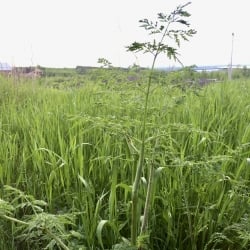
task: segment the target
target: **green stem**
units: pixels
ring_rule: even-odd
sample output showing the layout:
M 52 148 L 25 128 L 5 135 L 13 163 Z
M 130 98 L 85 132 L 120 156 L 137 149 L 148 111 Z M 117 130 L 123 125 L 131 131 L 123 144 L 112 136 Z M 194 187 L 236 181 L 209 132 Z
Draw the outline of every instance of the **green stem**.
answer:
M 15 218 L 10 217 L 6 215 L 3 215 L 2 217 L 8 220 L 10 220 L 17 223 L 25 225 L 27 225 L 28 227 L 29 223 L 19 220 Z
M 113 220 L 116 216 L 116 193 L 117 177 L 117 167 L 115 163 L 112 167 L 112 181 L 110 194 L 109 199 L 109 221 L 113 221 Z
M 148 219 L 150 208 L 152 194 L 153 190 L 154 178 L 154 166 L 152 162 L 150 169 L 149 179 L 148 181 L 147 192 L 145 204 L 144 211 L 143 220 L 142 222 L 140 235 L 144 235 L 147 230 L 148 226 Z
M 141 235 L 145 234 L 148 228 L 148 221 L 150 209 L 151 202 L 152 198 L 154 195 L 154 182 L 155 176 L 154 163 L 154 159 L 152 159 L 150 169 L 148 182 L 147 189 L 145 205 L 144 209 L 144 213 L 142 222 L 140 235 Z M 155 155 L 155 151 L 157 147 L 158 143 L 158 139 L 157 138 L 155 145 L 153 153 L 153 157 Z
M 151 85 L 152 79 L 153 74 L 156 60 L 158 56 L 162 51 L 161 50 L 161 44 L 162 44 L 165 37 L 168 36 L 168 32 L 169 26 L 178 20 L 175 19 L 176 13 L 173 13 L 172 20 L 169 20 L 156 50 L 153 49 L 151 52 L 154 56 L 148 80 L 148 83 L 146 92 L 144 109 L 142 123 L 142 131 L 141 146 L 139 158 L 137 166 L 136 173 L 132 188 L 132 206 L 131 229 L 131 242 L 135 247 L 136 243 L 137 233 L 139 221 L 140 216 L 138 216 L 138 201 L 139 185 L 142 172 L 144 164 L 145 152 L 145 146 L 146 126 L 146 122 L 148 115 L 148 103 Z M 149 188 L 149 192 L 151 192 L 151 187 L 147 187 Z M 148 211 L 146 211 L 146 218 L 148 215 Z M 149 206 L 144 209 L 149 210 Z M 143 224 L 142 231 L 144 231 L 144 226 Z M 149 200 L 151 194 L 147 194 L 149 195 Z M 154 177 L 149 177 L 152 178 Z
M 135 179 L 132 188 L 132 208 L 131 229 L 131 241 L 132 245 L 136 245 L 136 243 L 138 227 L 139 218 L 138 217 L 138 201 L 139 185 L 142 172 L 144 164 L 145 150 L 145 146 L 146 126 L 146 122 L 148 114 L 148 104 L 150 89 L 151 87 L 152 77 L 155 65 L 156 59 L 159 53 L 155 53 L 149 77 L 148 82 L 146 93 L 144 110 L 143 114 L 142 127 L 142 143 L 140 151 L 140 154 L 137 167 Z

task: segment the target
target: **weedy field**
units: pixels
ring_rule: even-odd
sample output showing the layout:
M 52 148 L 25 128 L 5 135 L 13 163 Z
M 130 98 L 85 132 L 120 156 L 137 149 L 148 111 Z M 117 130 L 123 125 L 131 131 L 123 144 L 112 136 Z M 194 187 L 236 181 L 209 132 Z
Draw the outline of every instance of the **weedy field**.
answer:
M 146 86 L 130 84 L 86 84 L 79 88 L 63 90 L 49 88 L 35 82 L 20 84 L 1 78 L 0 87 L 0 249 L 9 250 L 26 249 L 134 249 L 129 246 L 131 231 L 131 186 L 135 176 L 141 143 L 141 124 Z M 152 192 L 147 235 L 138 237 L 138 248 L 145 249 L 211 250 L 209 249 L 233 250 L 250 249 L 250 81 L 239 81 L 211 84 L 200 89 L 182 89 L 170 84 L 153 84 L 150 94 L 146 124 L 145 165 L 139 191 L 139 214 L 143 215 L 149 171 L 153 167 L 155 177 Z

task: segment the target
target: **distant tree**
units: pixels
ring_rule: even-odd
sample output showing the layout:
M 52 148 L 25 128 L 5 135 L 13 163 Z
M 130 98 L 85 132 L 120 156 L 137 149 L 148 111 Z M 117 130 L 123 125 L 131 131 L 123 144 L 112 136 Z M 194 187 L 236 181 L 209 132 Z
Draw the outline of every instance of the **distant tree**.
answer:
M 138 70 L 140 67 L 138 64 L 134 63 L 132 64 L 134 65 L 129 66 L 129 68 L 134 70 Z
M 112 67 L 112 63 L 107 60 L 108 59 L 103 58 L 99 58 L 98 60 L 98 64 L 101 64 L 101 67 L 104 68 L 111 68 Z
M 243 77 L 247 78 L 248 77 L 250 76 L 250 70 L 246 67 L 248 66 L 244 66 L 242 69 L 242 73 Z

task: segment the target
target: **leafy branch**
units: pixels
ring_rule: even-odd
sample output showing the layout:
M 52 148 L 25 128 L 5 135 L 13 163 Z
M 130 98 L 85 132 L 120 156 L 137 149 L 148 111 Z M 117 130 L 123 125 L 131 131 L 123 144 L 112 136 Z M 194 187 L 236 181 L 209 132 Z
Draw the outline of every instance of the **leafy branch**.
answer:
M 149 35 L 156 35 L 156 34 L 161 36 L 158 41 L 154 38 L 152 42 L 134 42 L 129 46 L 127 47 L 128 51 L 135 52 L 151 53 L 156 59 L 160 53 L 166 54 L 169 59 L 173 59 L 180 62 L 178 58 L 177 48 L 175 48 L 165 43 L 165 39 L 168 38 L 173 39 L 177 46 L 180 48 L 181 40 L 188 41 L 188 38 L 193 36 L 197 32 L 193 29 L 168 29 L 174 24 L 179 24 L 185 28 L 187 28 L 191 25 L 184 19 L 191 16 L 187 11 L 182 10 L 191 3 L 189 2 L 187 3 L 179 6 L 172 12 L 168 15 L 163 13 L 158 13 L 158 21 L 154 22 L 147 19 L 143 19 L 139 21 L 141 23 L 140 27 L 144 28 L 147 31 L 149 31 Z

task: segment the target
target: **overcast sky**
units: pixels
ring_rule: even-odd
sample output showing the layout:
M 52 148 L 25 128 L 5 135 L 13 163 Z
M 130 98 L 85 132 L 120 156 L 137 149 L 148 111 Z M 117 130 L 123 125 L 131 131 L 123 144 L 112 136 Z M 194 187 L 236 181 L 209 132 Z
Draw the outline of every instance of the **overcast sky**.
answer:
M 143 42 L 150 40 L 144 30 L 139 27 L 139 20 L 145 18 L 154 20 L 159 12 L 170 13 L 177 5 L 186 3 L 188 1 L 170 0 L 0 0 L 0 62 L 7 62 L 12 66 L 37 65 L 52 67 L 74 67 L 78 65 L 96 66 L 98 58 L 106 58 L 115 66 L 129 66 L 136 63 L 142 66 L 150 67 L 151 56 L 140 55 L 136 56 L 126 51 L 125 47 L 135 41 Z M 234 41 L 233 64 L 250 65 L 250 40 L 249 29 L 250 17 L 249 13 L 250 1 L 246 0 L 229 1 L 225 0 L 191 0 L 192 4 L 187 9 L 192 15 L 190 19 L 191 27 L 197 30 L 197 34 L 187 42 L 183 43 L 180 50 L 180 58 L 185 66 L 194 65 L 205 65 L 228 64 L 230 60 L 232 33 L 235 32 Z M 165 57 L 160 57 L 157 66 L 168 66 L 179 65 Z

